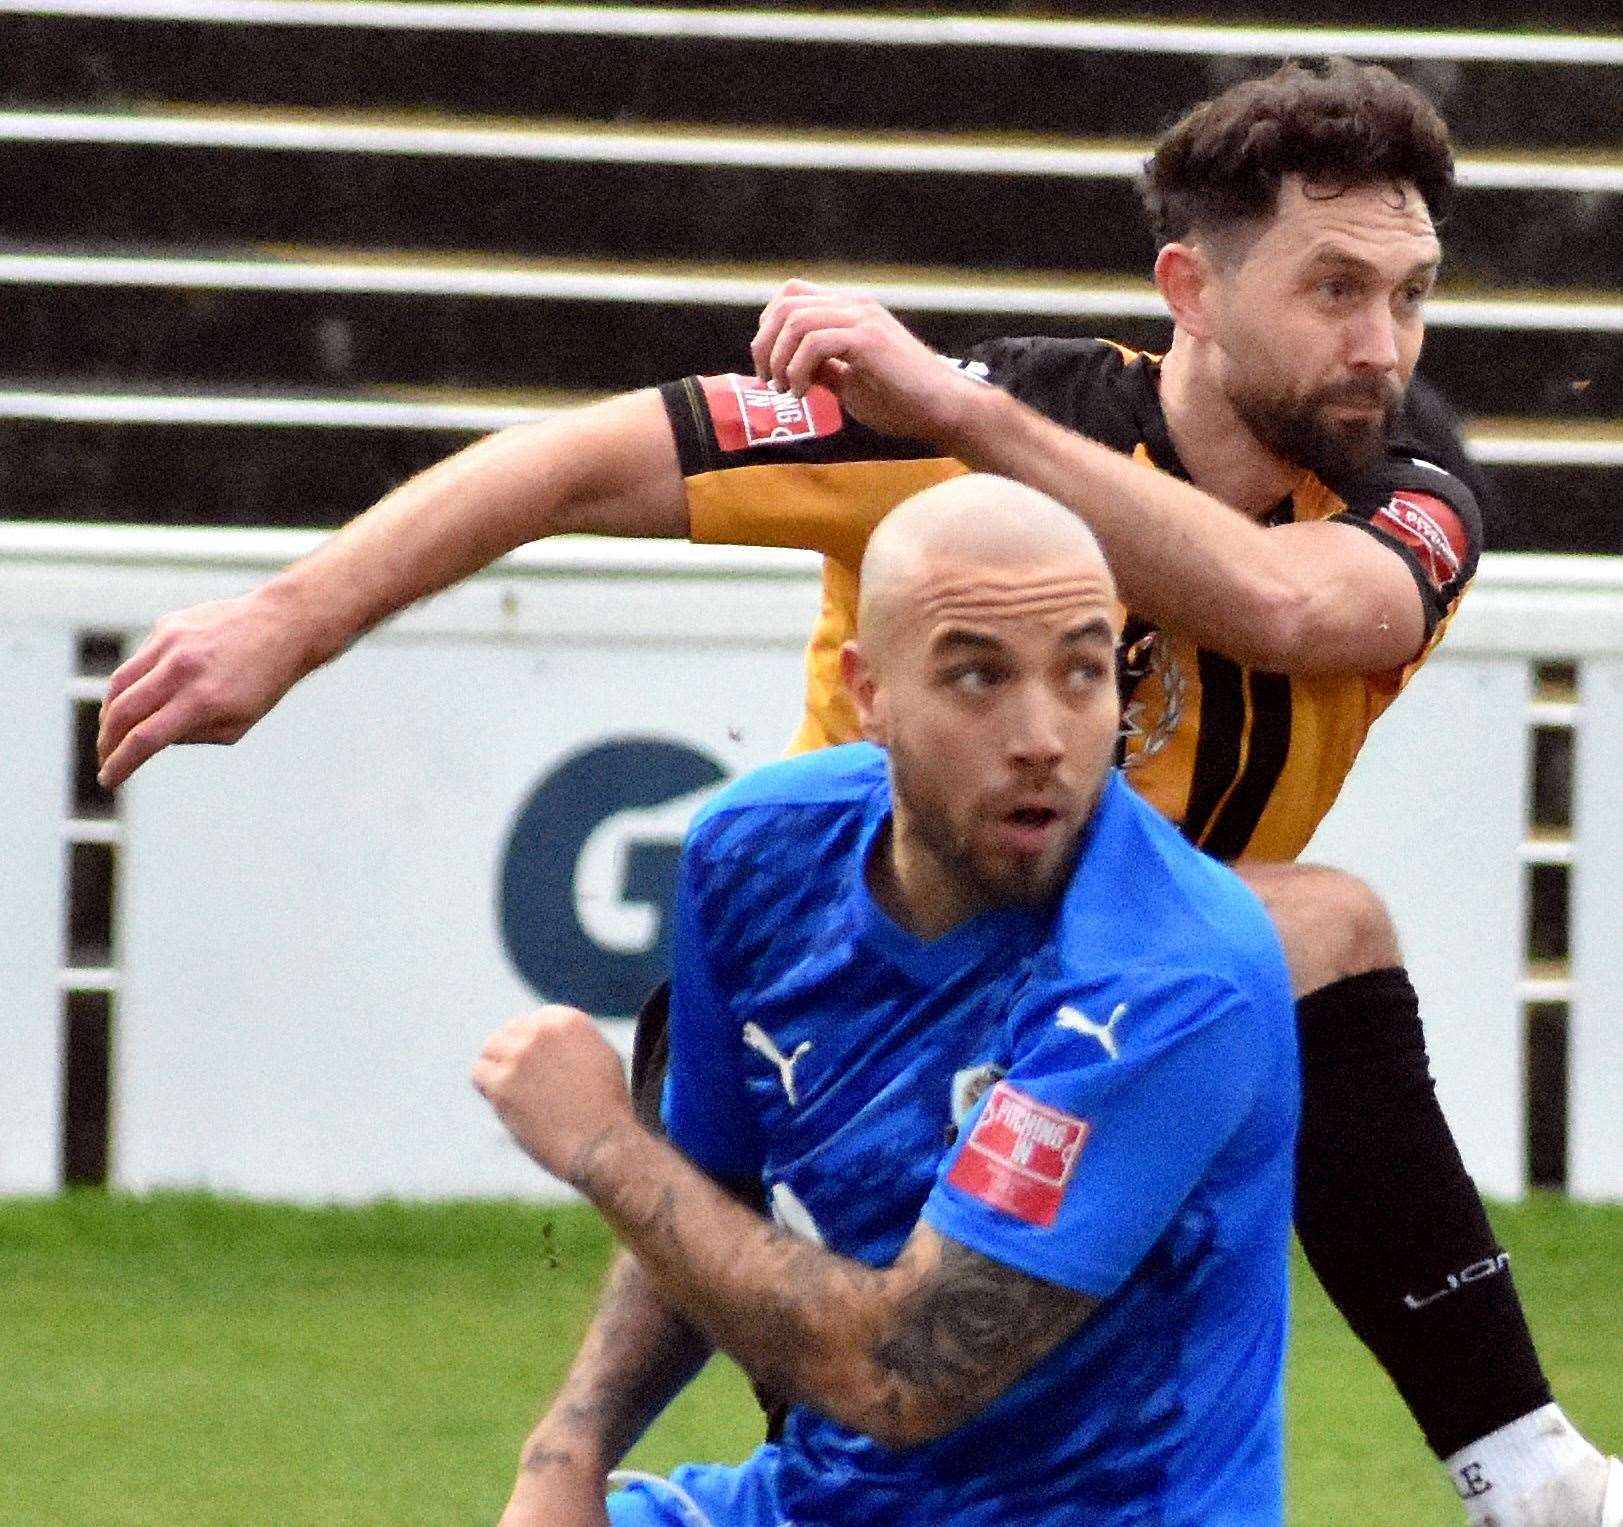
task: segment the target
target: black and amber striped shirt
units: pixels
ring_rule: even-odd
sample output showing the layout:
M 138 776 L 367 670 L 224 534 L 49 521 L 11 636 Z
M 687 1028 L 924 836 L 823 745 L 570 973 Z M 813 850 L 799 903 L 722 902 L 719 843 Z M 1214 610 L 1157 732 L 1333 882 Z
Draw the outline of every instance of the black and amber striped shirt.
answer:
M 1378 468 L 1335 489 L 1306 471 L 1268 523 L 1337 519 L 1372 533 L 1411 569 L 1425 607 L 1426 643 L 1414 662 L 1384 673 L 1287 675 L 1256 669 L 1127 615 L 1121 654 L 1124 722 L 1121 760 L 1130 782 L 1195 842 L 1220 858 L 1292 859 L 1300 853 L 1336 797 L 1371 726 L 1438 642 L 1474 572 L 1481 542 L 1480 517 L 1471 490 L 1436 462 L 1454 460 L 1455 443 L 1397 439 Z M 818 388 L 800 400 L 737 376 L 687 379 L 661 389 L 674 428 L 695 541 L 802 547 L 824 556 L 822 611 L 808 648 L 806 714 L 794 744 L 797 751 L 854 739 L 856 717 L 839 679 L 838 649 L 854 630 L 859 565 L 871 529 L 903 497 L 968 469 L 918 442 L 887 438 L 843 417 L 834 396 Z M 1173 474 L 1184 476 L 1159 402 L 1159 359 L 1100 340 L 992 340 L 960 363 L 1060 423 Z

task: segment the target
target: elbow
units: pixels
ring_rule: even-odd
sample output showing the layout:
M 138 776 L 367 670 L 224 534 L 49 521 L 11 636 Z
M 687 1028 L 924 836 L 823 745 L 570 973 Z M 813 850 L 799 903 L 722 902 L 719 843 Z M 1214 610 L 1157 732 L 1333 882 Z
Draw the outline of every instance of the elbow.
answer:
M 1368 674 L 1390 671 L 1412 661 L 1423 648 L 1425 636 L 1417 604 L 1412 611 L 1368 596 L 1367 592 L 1328 582 L 1320 588 L 1285 588 L 1265 595 L 1254 626 L 1242 634 L 1229 655 L 1254 667 L 1275 673 L 1299 674 L 1331 672 Z

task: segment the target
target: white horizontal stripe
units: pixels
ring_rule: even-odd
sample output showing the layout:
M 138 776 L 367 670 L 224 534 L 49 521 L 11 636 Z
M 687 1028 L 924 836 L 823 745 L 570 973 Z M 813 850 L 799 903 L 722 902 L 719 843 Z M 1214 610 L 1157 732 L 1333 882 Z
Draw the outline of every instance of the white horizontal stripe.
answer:
M 665 303 L 758 308 L 779 288 L 780 278 L 711 276 L 632 271 L 519 270 L 465 266 L 348 264 L 88 256 L 0 256 L 0 284 L 146 286 L 195 290 L 302 291 Z M 854 284 L 892 307 L 949 312 L 1025 312 L 1085 316 L 1162 317 L 1166 309 L 1152 290 L 881 280 Z
M 69 967 L 61 970 L 58 975 L 58 989 L 64 993 L 87 992 L 117 993 L 120 983 L 119 971 L 108 967 Z
M 1549 1003 L 1564 1003 L 1572 1001 L 1576 993 L 1576 983 L 1570 978 L 1525 978 L 1517 982 L 1516 991 L 1518 999 L 1524 1002 Z
M 1485 160 L 1461 159 L 1457 166 L 1457 179 L 1460 186 L 1483 189 L 1558 190 L 1576 192 L 1616 192 L 1623 189 L 1623 162 L 1584 163 L 1555 160 Z
M 1525 840 L 1520 848 L 1519 857 L 1522 863 L 1532 865 L 1543 865 L 1572 866 L 1576 861 L 1575 846 L 1571 840 L 1533 840 Z
M 1017 148 L 954 143 L 717 136 L 651 132 L 625 133 L 522 128 L 431 127 L 328 121 L 62 113 L 0 112 L 0 140 L 92 143 L 440 157 L 453 156 L 590 163 L 669 164 L 708 167 L 1046 175 L 1119 178 L 1136 176 L 1142 166 L 1143 152 L 1131 149 Z
M 73 818 L 65 823 L 64 838 L 66 842 L 75 844 L 80 843 L 118 846 L 123 840 L 122 823 L 112 818 Z
M 552 409 L 506 405 L 421 403 L 363 400 L 0 392 L 0 418 L 60 423 L 185 424 L 270 427 L 343 427 L 488 431 L 547 417 Z
M 284 119 L 237 120 L 208 117 L 30 112 L 0 112 L 0 141 L 105 144 L 570 162 L 896 173 L 989 174 L 1091 179 L 1135 179 L 1142 169 L 1146 148 L 1044 147 L 931 141 L 704 136 L 678 133 L 605 133 L 531 128 L 432 127 Z M 1457 168 L 1460 185 L 1479 188 L 1614 192 L 1623 190 L 1623 163 L 1463 159 Z
M 143 286 L 177 289 L 394 294 L 759 307 L 779 286 L 778 278 L 710 276 L 633 271 L 518 270 L 461 265 L 389 264 L 55 255 L 0 256 L 0 285 Z M 936 283 L 903 279 L 852 284 L 890 306 L 911 311 L 1026 314 L 1056 317 L 1163 318 L 1167 313 L 1154 290 L 1062 285 Z M 1512 330 L 1623 332 L 1623 301 L 1443 297 L 1427 304 L 1428 322 L 1434 326 Z
M 501 4 L 332 3 L 328 0 L 0 0 L 0 13 L 395 30 L 418 30 L 893 45 L 1044 49 L 1274 58 L 1335 53 L 1370 59 L 1430 59 L 1614 65 L 1623 62 L 1623 43 L 1613 37 L 1340 28 L 1271 28 L 948 17 L 936 18 L 809 14 L 786 11 L 722 11 Z
M 1479 435 L 1470 437 L 1470 448 L 1475 459 L 1489 465 L 1611 467 L 1623 466 L 1623 438 L 1613 438 L 1513 437 Z

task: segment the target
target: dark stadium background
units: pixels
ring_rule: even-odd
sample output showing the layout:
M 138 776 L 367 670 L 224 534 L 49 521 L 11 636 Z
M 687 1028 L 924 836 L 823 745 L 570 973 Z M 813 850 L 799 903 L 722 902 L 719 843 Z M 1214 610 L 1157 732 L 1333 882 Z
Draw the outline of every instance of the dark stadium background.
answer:
M 426 154 L 115 141 L 127 119 L 342 128 L 347 125 L 715 131 L 723 142 L 854 134 L 867 141 L 1138 148 L 1188 102 L 1275 61 L 1229 54 L 666 37 L 261 25 L 0 12 L 0 111 L 97 114 L 113 133 L 69 142 L 13 119 L 0 148 L 0 255 L 12 257 L 1 288 L 0 512 L 12 519 L 331 527 L 478 431 L 384 422 L 315 425 L 276 418 L 275 400 L 525 406 L 742 364 L 753 317 L 747 305 L 686 300 L 260 289 L 141 275 L 55 279 L 16 259 L 56 255 L 389 267 L 430 263 L 658 276 L 673 269 L 767 277 L 816 271 L 865 278 L 1137 286 L 1152 254 L 1128 179 L 1022 174 L 637 163 L 448 152 Z M 1447 296 L 1545 301 L 1615 295 L 1623 274 L 1623 67 L 1459 59 L 1397 63 L 1432 95 L 1454 125 L 1462 157 L 1529 160 L 1532 179 L 1516 188 L 1466 187 L 1448 230 Z M 1489 324 L 1434 326 L 1422 368 L 1483 434 L 1534 440 L 1536 460 L 1491 466 L 1502 499 L 1489 535 L 1502 550 L 1623 551 L 1612 459 L 1623 436 L 1623 326 L 1589 327 L 1574 323 L 1509 332 Z M 1331 19 L 1302 0 L 1221 9 L 1221 21 L 1608 31 L 1619 26 L 1613 0 L 1563 0 L 1551 6 L 1371 0 Z M 908 311 L 927 339 L 948 350 L 1004 332 L 1097 332 L 1152 345 L 1163 331 L 1154 320 L 998 311 Z M 1133 17 L 1144 8 L 1098 0 L 1085 6 L 937 5 L 929 11 L 1010 17 Z M 155 402 L 243 399 L 233 422 Z M 1612 175 L 1575 189 L 1569 172 L 1610 153 Z M 1212 21 L 1211 8 L 1162 3 L 1158 20 Z M 88 399 L 136 400 L 96 412 Z

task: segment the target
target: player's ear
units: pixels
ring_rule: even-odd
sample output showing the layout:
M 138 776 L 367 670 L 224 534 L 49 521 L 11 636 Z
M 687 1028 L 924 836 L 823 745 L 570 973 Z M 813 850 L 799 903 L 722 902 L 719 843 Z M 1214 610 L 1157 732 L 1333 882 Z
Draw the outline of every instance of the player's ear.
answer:
M 1196 338 L 1205 339 L 1211 337 L 1215 266 L 1209 252 L 1198 244 L 1172 242 L 1162 247 L 1157 257 L 1154 269 L 1155 284 L 1176 325 Z
M 883 709 L 872 664 L 855 639 L 843 643 L 840 653 L 841 676 L 846 689 L 854 703 L 863 737 L 867 740 L 882 744 L 886 742 Z

